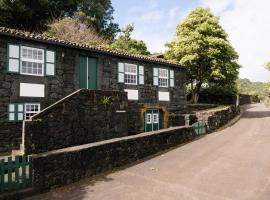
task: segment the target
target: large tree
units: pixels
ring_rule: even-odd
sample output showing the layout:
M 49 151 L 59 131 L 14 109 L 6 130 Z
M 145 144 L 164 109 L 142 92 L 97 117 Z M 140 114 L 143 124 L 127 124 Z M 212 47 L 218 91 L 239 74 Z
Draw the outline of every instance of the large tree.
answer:
M 166 44 L 168 49 L 165 54 L 165 58 L 169 59 L 186 67 L 189 81 L 191 85 L 192 95 L 192 102 L 197 103 L 199 96 L 199 92 L 203 83 L 208 83 L 213 84 L 234 88 L 235 82 L 238 76 L 238 70 L 241 66 L 237 63 L 238 55 L 230 43 L 227 35 L 219 23 L 219 18 L 213 15 L 209 9 L 200 7 L 192 11 L 183 22 L 178 25 L 176 31 L 176 36 L 171 42 Z
M 110 46 L 110 48 L 117 49 L 129 52 L 133 54 L 149 55 L 150 53 L 147 49 L 147 47 L 145 43 L 141 40 L 136 40 L 131 38 L 131 34 L 134 29 L 134 25 L 132 24 L 128 24 L 127 26 L 122 29 L 121 33 L 118 38 L 116 38 Z
M 66 15 L 71 16 L 77 9 L 78 4 L 77 0 L 69 0 L 65 1 L 59 0 L 0 0 L 0 26 L 4 26 L 6 27 L 25 30 L 30 31 L 40 32 L 46 29 L 48 23 L 53 20 L 62 17 Z
M 60 19 L 64 17 L 72 17 L 80 18 L 86 24 L 92 28 L 95 28 L 97 32 L 110 39 L 114 38 L 117 32 L 119 31 L 118 24 L 113 23 L 113 14 L 114 10 L 111 3 L 111 0 L 0 0 L 0 26 L 3 26 L 11 28 L 16 28 L 25 30 L 30 31 L 41 32 L 47 29 L 48 24 L 56 20 Z

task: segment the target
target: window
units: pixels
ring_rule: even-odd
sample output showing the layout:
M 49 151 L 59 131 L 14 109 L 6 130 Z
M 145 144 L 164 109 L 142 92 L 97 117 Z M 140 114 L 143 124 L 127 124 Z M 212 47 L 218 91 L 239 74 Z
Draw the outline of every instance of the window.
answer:
M 174 70 L 170 70 L 162 68 L 155 68 L 153 69 L 153 73 L 154 81 L 153 79 L 154 85 L 161 87 L 174 87 Z
M 47 76 L 54 76 L 55 74 L 55 51 L 40 49 L 41 48 L 36 48 L 24 46 L 17 45 L 13 44 L 9 44 L 8 47 L 8 71 L 11 73 L 18 73 L 27 75 L 42 76 L 46 75 Z
M 124 63 L 118 63 L 118 82 L 132 85 L 136 85 L 139 84 L 143 85 L 144 83 L 144 66 L 137 66 L 136 64 Z
M 159 68 L 159 80 L 158 78 L 159 86 L 162 87 L 168 87 L 168 81 L 169 77 L 168 74 L 168 70 L 166 69 Z
M 153 123 L 159 123 L 159 114 L 158 113 L 154 113 L 153 116 Z
M 124 78 L 124 82 L 127 84 L 137 85 L 137 65 L 131 64 L 127 64 L 127 62 L 124 66 L 125 73 Z
M 34 75 L 43 76 L 44 72 L 44 50 L 40 49 L 33 48 L 22 46 L 21 49 L 21 73 L 24 74 Z
M 30 117 L 40 112 L 40 104 L 32 104 L 28 103 L 30 104 L 25 104 L 25 119 L 30 119 Z
M 40 104 L 38 103 L 29 103 L 25 104 L 21 103 L 10 103 L 8 107 L 9 113 L 8 118 L 10 122 L 14 122 L 21 121 L 25 119 L 28 119 L 35 114 L 39 112 L 40 112 Z
M 152 124 L 152 114 L 147 114 L 146 118 L 147 124 Z

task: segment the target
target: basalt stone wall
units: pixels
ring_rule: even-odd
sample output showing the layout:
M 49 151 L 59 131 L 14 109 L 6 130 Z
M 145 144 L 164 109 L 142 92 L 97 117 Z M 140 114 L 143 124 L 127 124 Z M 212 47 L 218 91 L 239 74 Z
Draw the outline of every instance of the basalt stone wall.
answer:
M 251 104 L 252 102 L 252 96 L 250 95 L 244 94 L 240 94 L 239 97 L 239 104 L 242 105 L 247 104 Z
M 36 192 L 43 192 L 55 187 L 57 187 L 72 183 L 85 177 L 89 177 L 114 169 L 114 168 L 126 165 L 174 146 L 190 141 L 196 137 L 191 127 L 177 127 L 173 128 L 139 134 L 134 136 L 130 136 L 122 138 L 118 138 L 100 142 L 73 147 L 44 153 L 35 155 L 33 155 L 33 190 Z
M 199 103 L 210 104 L 227 105 L 236 105 L 236 101 L 237 99 L 236 95 L 232 95 L 214 94 L 204 93 L 200 93 L 199 98 Z
M 196 115 L 198 121 L 203 121 L 207 124 L 209 132 L 213 131 L 221 127 L 226 124 L 232 119 L 237 116 L 240 112 L 240 111 L 239 107 L 231 106 L 227 106 L 225 107 L 202 112 L 197 112 Z
M 228 105 L 236 105 L 237 99 L 237 95 L 216 94 L 204 93 L 200 93 L 199 98 L 199 103 L 208 104 Z M 239 94 L 239 105 L 250 104 L 252 103 L 252 99 L 251 95 L 243 94 Z M 190 100 L 191 96 L 192 95 L 188 95 L 187 99 Z
M 189 121 L 189 125 L 191 125 L 196 122 L 199 121 L 203 121 L 207 124 L 209 132 L 213 131 L 221 127 L 226 124 L 240 113 L 240 109 L 238 107 L 232 106 L 225 106 L 225 107 L 207 110 L 203 111 L 199 111 L 194 113 L 186 114 L 179 114 L 171 115 L 169 119 L 170 119 L 170 123 L 172 126 L 176 126 L 185 125 L 187 119 Z
M 0 152 L 18 148 L 21 142 L 22 126 L 21 122 L 12 123 L 8 122 L 8 107 L 9 103 L 40 103 L 41 110 L 79 89 L 80 71 L 80 56 L 88 56 L 97 60 L 97 90 L 115 90 L 124 91 L 124 89 L 137 89 L 139 93 L 139 101 L 132 101 L 138 105 L 145 104 L 149 104 L 149 107 L 160 103 L 169 110 L 179 111 L 185 107 L 186 102 L 184 90 L 184 84 L 186 80 L 184 68 L 177 67 L 166 64 L 144 60 L 137 58 L 129 58 L 125 56 L 117 55 L 113 55 L 109 53 L 102 53 L 64 46 L 38 41 L 34 41 L 30 39 L 9 37 L 10 36 L 0 36 Z M 54 50 L 56 54 L 56 71 L 55 76 L 39 76 L 23 75 L 16 73 L 7 73 L 7 56 L 8 44 L 16 44 L 39 48 Z M 118 62 L 131 63 L 138 65 L 143 65 L 145 70 L 145 85 L 128 85 L 118 82 L 117 78 L 118 74 Z M 175 75 L 175 87 L 167 88 L 160 88 L 153 85 L 153 67 L 158 67 L 170 69 L 174 69 Z M 20 83 L 45 84 L 45 98 L 20 97 Z M 170 102 L 159 102 L 158 97 L 158 91 L 166 91 L 170 92 Z M 129 133 L 138 133 L 142 131 L 143 124 L 137 124 L 142 122 L 137 120 L 135 125 L 130 126 Z M 139 113 L 134 108 L 134 114 Z
M 33 117 L 32 117 L 31 121 L 25 121 L 25 128 L 24 133 L 25 137 L 25 150 L 26 154 L 39 153 L 68 147 L 100 141 L 118 137 L 126 136 L 128 133 L 127 120 L 128 122 L 127 111 L 127 95 L 125 92 L 113 91 L 108 91 L 90 90 L 82 89 L 54 104 Z

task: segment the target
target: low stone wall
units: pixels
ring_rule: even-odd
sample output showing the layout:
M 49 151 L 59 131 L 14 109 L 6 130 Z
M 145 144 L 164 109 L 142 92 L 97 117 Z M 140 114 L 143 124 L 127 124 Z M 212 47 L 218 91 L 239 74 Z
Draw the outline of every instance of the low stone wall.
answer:
M 211 132 L 223 126 L 229 122 L 229 121 L 235 117 L 240 113 L 240 109 L 238 107 L 232 106 L 225 106 L 225 107 L 202 112 L 197 112 L 196 115 L 198 121 L 205 121 L 208 127 L 208 131 Z
M 194 113 L 188 114 L 181 114 L 171 115 L 170 118 L 170 123 L 174 126 L 185 125 L 186 121 L 185 117 L 189 120 L 189 124 L 191 125 L 196 122 L 199 121 L 203 121 L 207 123 L 208 129 L 209 132 L 213 131 L 229 122 L 232 119 L 240 113 L 240 109 L 234 106 L 225 106 L 214 109 L 212 109 L 203 111 L 199 111 Z
M 250 95 L 244 94 L 240 94 L 239 97 L 239 104 L 242 105 L 247 104 L 251 104 L 252 102 L 252 96 Z
M 137 135 L 113 139 L 105 141 L 72 147 L 53 151 L 35 155 L 33 155 L 33 190 L 36 192 L 43 192 L 55 187 L 62 186 L 80 180 L 81 178 L 88 177 L 122 166 L 126 165 L 174 146 L 190 141 L 196 137 L 193 131 L 192 127 L 176 127 L 174 128 L 166 129 L 153 132 L 142 133 Z
M 84 144 L 105 140 L 117 137 L 127 136 L 128 134 L 127 119 L 128 121 L 127 112 L 127 93 L 123 92 L 115 91 L 88 90 L 82 89 L 59 101 L 54 104 L 33 117 L 31 121 L 25 121 L 24 137 L 25 139 L 25 154 L 39 153 Z

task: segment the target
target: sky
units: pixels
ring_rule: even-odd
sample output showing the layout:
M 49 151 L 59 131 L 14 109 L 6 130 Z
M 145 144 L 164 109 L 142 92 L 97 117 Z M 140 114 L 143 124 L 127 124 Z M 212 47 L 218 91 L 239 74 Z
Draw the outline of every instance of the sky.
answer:
M 210 8 L 214 14 L 220 17 L 220 23 L 228 34 L 230 42 L 239 54 L 239 63 L 242 67 L 240 70 L 240 78 L 247 78 L 253 81 L 260 81 L 267 82 L 270 78 L 270 73 L 264 69 L 264 64 L 270 60 L 270 0 L 112 0 L 112 4 L 115 10 L 113 15 L 114 21 L 122 27 L 130 23 L 135 24 L 135 29 L 132 35 L 132 38 L 144 40 L 150 52 L 164 52 L 165 48 L 164 44 L 172 40 L 174 36 L 177 24 L 181 23 L 192 9 L 201 6 Z

